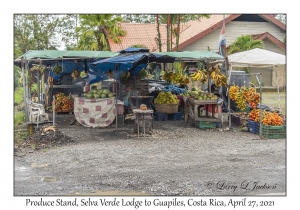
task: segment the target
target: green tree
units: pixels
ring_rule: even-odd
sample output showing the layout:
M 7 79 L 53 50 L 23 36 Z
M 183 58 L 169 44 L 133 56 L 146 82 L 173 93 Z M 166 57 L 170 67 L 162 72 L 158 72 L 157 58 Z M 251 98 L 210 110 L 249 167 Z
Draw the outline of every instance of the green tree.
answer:
M 14 17 L 14 36 L 15 56 L 17 56 L 21 51 L 23 55 L 25 53 L 29 50 L 54 50 L 61 46 L 61 41 L 58 36 L 59 35 L 63 36 L 65 43 L 69 40 L 65 37 L 71 37 L 71 35 L 75 30 L 72 19 L 73 15 L 32 14 L 15 14 Z
M 22 72 L 21 68 L 17 67 L 19 66 L 14 65 L 14 89 L 15 89 L 20 86 L 21 86 L 21 85 L 19 81 L 21 77 Z
M 155 17 L 155 15 L 145 14 L 119 14 L 115 16 L 120 17 L 122 18 L 124 22 L 129 23 L 154 23 L 156 22 Z
M 116 43 L 120 43 L 121 41 L 119 37 L 126 35 L 126 31 L 122 30 L 118 23 L 122 22 L 122 18 L 116 16 L 111 14 L 94 14 L 88 15 L 80 15 L 81 26 L 76 29 L 80 36 L 78 48 L 80 50 L 92 50 L 107 51 L 111 49 L 108 42 L 108 38 L 112 39 Z
M 244 51 L 250 50 L 255 48 L 259 48 L 264 49 L 264 45 L 262 41 L 260 40 L 253 40 L 253 39 L 251 35 L 244 35 L 237 37 L 237 38 L 230 46 L 229 51 L 228 49 L 228 54 L 231 54 Z
M 78 47 L 79 39 L 79 35 L 77 31 L 76 32 L 76 28 L 80 26 L 80 23 L 79 14 L 66 14 L 68 15 L 64 15 L 60 23 L 60 28 L 59 33 L 63 42 L 65 43 L 66 50 L 76 50 Z

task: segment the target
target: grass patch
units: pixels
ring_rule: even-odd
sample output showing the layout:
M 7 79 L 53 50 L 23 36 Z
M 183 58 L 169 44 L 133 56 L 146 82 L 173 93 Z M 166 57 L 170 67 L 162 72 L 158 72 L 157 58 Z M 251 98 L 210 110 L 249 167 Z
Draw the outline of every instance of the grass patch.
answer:
M 14 142 L 17 144 L 22 144 L 24 140 L 29 134 L 30 133 L 26 130 L 22 130 L 20 131 L 14 131 Z
M 16 125 L 20 125 L 20 124 L 25 122 L 25 112 L 23 111 L 19 112 L 16 112 L 14 116 L 14 123 L 15 127 Z
M 280 101 L 278 97 L 278 93 L 276 92 L 263 92 L 262 95 L 262 104 L 266 105 L 273 109 L 279 109 L 281 106 L 281 111 L 283 115 L 286 115 L 286 92 L 281 92 L 279 93 L 280 99 Z
M 23 93 L 24 89 L 22 87 L 18 87 L 14 92 L 14 103 L 18 105 L 24 101 Z

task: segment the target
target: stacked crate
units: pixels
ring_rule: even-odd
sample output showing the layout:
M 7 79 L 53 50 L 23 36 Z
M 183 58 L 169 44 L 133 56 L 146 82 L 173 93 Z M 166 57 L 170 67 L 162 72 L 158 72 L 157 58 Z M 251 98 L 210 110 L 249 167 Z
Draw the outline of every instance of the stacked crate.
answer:
M 177 112 L 179 113 L 172 114 L 168 114 L 168 120 L 177 121 L 178 120 L 182 120 L 182 112 Z
M 155 112 L 155 118 L 153 118 L 157 121 L 167 121 L 168 119 L 168 114 L 161 113 L 157 112 Z

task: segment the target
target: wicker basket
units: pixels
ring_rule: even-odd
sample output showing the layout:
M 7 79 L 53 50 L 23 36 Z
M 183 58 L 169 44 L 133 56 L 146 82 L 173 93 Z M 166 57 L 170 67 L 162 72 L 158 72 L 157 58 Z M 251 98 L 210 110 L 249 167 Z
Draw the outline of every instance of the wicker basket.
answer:
M 179 104 L 155 104 L 155 108 L 156 112 L 167 114 L 173 114 L 178 112 L 178 108 Z

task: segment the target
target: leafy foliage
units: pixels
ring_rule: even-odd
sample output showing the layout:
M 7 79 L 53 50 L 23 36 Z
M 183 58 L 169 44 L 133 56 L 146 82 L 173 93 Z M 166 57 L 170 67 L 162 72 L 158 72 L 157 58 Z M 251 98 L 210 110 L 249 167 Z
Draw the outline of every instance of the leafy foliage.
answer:
M 23 54 L 29 50 L 54 50 L 61 46 L 60 39 L 56 36 L 59 34 L 63 37 L 63 41 L 67 41 L 73 38 L 74 26 L 74 15 L 65 15 L 43 14 L 15 14 L 14 17 L 14 35 L 15 53 L 15 57 L 20 56 L 20 51 Z
M 253 39 L 251 35 L 244 35 L 237 37 L 237 38 L 230 47 L 228 51 L 228 54 L 232 54 L 235 53 L 249 50 L 257 48 L 259 48 L 263 49 L 264 47 L 264 45 L 262 41 L 260 40 L 253 40 Z
M 14 118 L 14 125 L 18 125 L 24 122 L 25 122 L 25 112 L 23 111 L 21 112 L 19 112 L 15 113 Z
M 19 69 L 19 67 L 15 65 L 14 68 L 14 89 L 20 86 L 19 81 L 20 77 L 21 79 L 21 72 L 22 74 L 21 69 L 20 67 Z
M 93 14 L 89 15 L 80 15 L 81 26 L 76 28 L 76 32 L 80 35 L 78 50 L 93 50 L 106 51 L 110 50 L 110 48 L 107 40 L 110 39 L 117 43 L 120 43 L 120 36 L 125 36 L 127 31 L 122 30 L 118 23 L 123 21 L 122 18 L 109 14 Z
M 14 92 L 14 103 L 18 105 L 22 103 L 24 101 L 23 94 L 24 89 L 22 87 L 18 87 Z
M 119 14 L 115 16 L 120 17 L 122 18 L 124 22 L 131 23 L 155 23 L 155 15 L 145 14 Z

